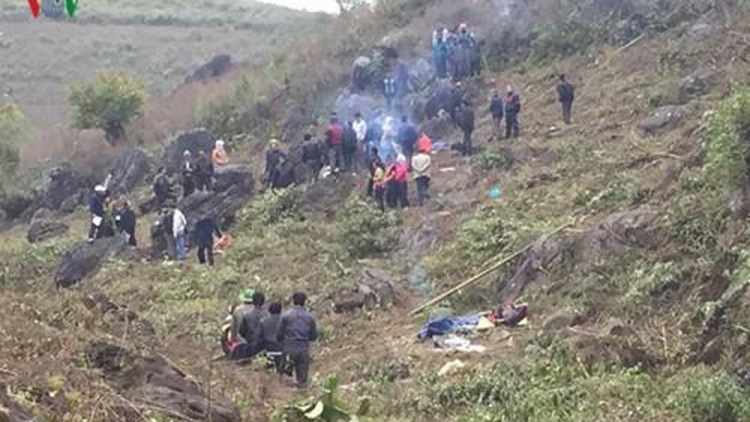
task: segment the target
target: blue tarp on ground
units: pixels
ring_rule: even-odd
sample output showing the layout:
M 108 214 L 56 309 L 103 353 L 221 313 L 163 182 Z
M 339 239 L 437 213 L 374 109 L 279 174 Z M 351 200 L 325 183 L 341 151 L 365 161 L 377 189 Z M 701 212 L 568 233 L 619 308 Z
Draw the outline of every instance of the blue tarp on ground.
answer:
M 473 329 L 478 325 L 481 315 L 466 315 L 468 316 L 454 317 L 443 317 L 430 321 L 419 330 L 418 337 L 421 339 L 450 334 L 455 332 L 468 331 Z

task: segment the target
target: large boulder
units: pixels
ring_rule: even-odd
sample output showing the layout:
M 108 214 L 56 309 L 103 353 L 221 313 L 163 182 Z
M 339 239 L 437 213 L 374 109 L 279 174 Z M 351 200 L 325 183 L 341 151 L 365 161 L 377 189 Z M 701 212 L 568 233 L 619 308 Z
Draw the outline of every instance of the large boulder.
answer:
M 450 81 L 445 80 L 441 80 L 431 86 L 430 90 L 425 95 L 425 99 L 424 112 L 427 119 L 432 119 L 438 117 L 441 110 L 445 110 L 449 114 L 455 103 L 455 91 Z
M 643 120 L 639 123 L 638 127 L 647 134 L 653 135 L 672 128 L 683 119 L 683 111 L 678 106 L 665 106 L 658 109 L 648 118 Z
M 367 89 L 372 82 L 372 71 L 371 67 L 372 61 L 368 56 L 360 56 L 353 62 L 351 72 L 351 85 L 354 91 L 361 92 Z
M 409 65 L 409 87 L 411 92 L 418 92 L 427 88 L 436 76 L 435 73 L 434 66 L 428 61 L 423 58 L 422 57 Z
M 368 268 L 364 268 L 361 272 L 356 282 L 352 285 L 343 287 L 335 292 L 330 296 L 333 306 L 334 312 L 338 313 L 349 312 L 362 309 L 371 310 L 380 307 L 386 307 L 392 305 L 396 300 L 396 295 L 395 286 L 392 276 L 386 272 L 378 269 Z
M 201 66 L 185 79 L 185 83 L 199 82 L 203 82 L 222 75 L 228 72 L 232 67 L 232 63 L 231 56 L 226 54 L 221 54 L 216 56 L 210 61 Z
M 106 259 L 117 256 L 122 256 L 129 250 L 127 236 L 114 236 L 116 237 L 98 239 L 91 244 L 86 241 L 82 241 L 76 244 L 64 255 L 55 275 L 54 281 L 57 287 L 69 288 L 95 272 Z
M 184 151 L 189 150 L 195 157 L 201 149 L 210 155 L 215 145 L 216 139 L 214 135 L 204 129 L 195 129 L 190 131 L 181 133 L 175 136 L 169 143 L 165 149 L 162 159 L 162 166 L 166 168 L 169 172 L 174 173 L 179 171 Z
M 127 194 L 143 183 L 147 176 L 151 166 L 148 157 L 144 151 L 140 149 L 133 149 L 119 156 L 112 164 L 109 169 L 113 177 L 109 184 L 109 190 L 116 196 Z
M 51 210 L 61 210 L 62 204 L 67 204 L 65 211 L 66 212 L 80 204 L 83 200 L 81 192 L 91 188 L 95 183 L 95 181 L 89 180 L 81 174 L 73 169 L 69 163 L 64 163 L 50 170 L 48 184 L 43 196 L 41 205 Z
M 501 294 L 506 303 L 512 303 L 523 294 L 528 284 L 534 281 L 542 270 L 548 267 L 559 257 L 562 250 L 561 244 L 550 236 L 544 235 L 537 240 L 525 255 L 521 263 L 516 269 L 510 280 L 504 284 Z
M 175 415 L 191 420 L 210 420 L 216 422 L 241 422 L 241 416 L 236 406 L 227 400 L 205 391 L 199 383 L 161 357 L 146 356 L 108 343 L 98 342 L 90 345 L 87 358 L 91 367 L 101 371 L 104 382 L 136 406 L 140 407 L 142 412 L 153 411 L 169 418 Z
M 582 323 L 582 317 L 578 314 L 574 312 L 566 310 L 560 310 L 546 317 L 542 325 L 545 330 L 552 331 L 568 328 Z
M 248 194 L 252 193 L 253 185 L 253 180 L 252 171 L 249 167 L 242 165 L 228 165 L 216 169 L 214 175 L 214 183 L 213 187 L 216 192 L 225 192 L 234 189 L 239 194 Z
M 32 218 L 31 224 L 27 232 L 27 239 L 30 243 L 34 243 L 46 240 L 64 234 L 69 230 L 69 226 L 61 220 L 55 218 L 49 210 L 43 208 L 38 210 L 37 210 Z

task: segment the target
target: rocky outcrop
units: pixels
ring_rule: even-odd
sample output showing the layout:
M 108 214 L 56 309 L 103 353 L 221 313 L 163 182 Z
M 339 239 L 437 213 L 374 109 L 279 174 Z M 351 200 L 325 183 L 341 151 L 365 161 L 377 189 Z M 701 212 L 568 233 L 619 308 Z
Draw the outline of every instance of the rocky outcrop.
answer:
M 365 268 L 361 272 L 357 280 L 353 285 L 345 287 L 336 291 L 330 296 L 333 306 L 334 312 L 339 313 L 350 312 L 363 309 L 370 310 L 380 307 L 386 307 L 392 305 L 396 300 L 395 284 L 391 275 L 384 271 L 370 268 Z
M 552 331 L 568 328 L 582 323 L 583 321 L 582 317 L 578 314 L 574 312 L 565 310 L 560 310 L 546 317 L 542 325 L 545 330 Z
M 140 149 L 133 149 L 119 156 L 109 167 L 109 171 L 113 176 L 109 184 L 109 189 L 112 194 L 116 196 L 127 194 L 143 183 L 151 168 L 151 165 L 148 157 L 144 151 Z
M 95 182 L 86 178 L 81 174 L 73 169 L 69 163 L 64 163 L 50 170 L 49 177 L 49 182 L 43 195 L 40 206 L 53 210 L 59 210 L 65 212 L 71 212 L 79 205 L 85 201 L 85 193 L 89 191 Z
M 31 224 L 27 232 L 27 240 L 31 243 L 39 242 L 56 237 L 65 233 L 69 230 L 69 226 L 61 220 L 55 218 L 49 210 L 42 208 L 36 212 L 32 218 Z
M 56 272 L 54 280 L 57 287 L 68 288 L 81 281 L 88 276 L 92 275 L 106 259 L 117 256 L 124 256 L 129 249 L 128 244 L 127 237 L 115 236 L 116 237 L 98 239 L 92 243 L 85 241 L 80 242 L 76 244 L 64 255 Z
M 561 243 L 546 235 L 539 238 L 529 250 L 511 278 L 503 288 L 501 294 L 504 299 L 505 303 L 513 303 L 516 299 L 522 295 L 527 286 L 537 278 L 539 272 L 544 268 L 549 266 L 559 257 L 562 250 Z
M 169 417 L 176 415 L 192 420 L 211 420 L 215 422 L 241 422 L 240 412 L 234 404 L 213 394 L 210 397 L 199 383 L 161 357 L 146 356 L 111 344 L 97 342 L 90 345 L 87 355 L 90 366 L 95 369 L 101 371 L 104 382 L 144 411 L 154 412 Z
M 203 150 L 209 155 L 215 146 L 216 139 L 213 134 L 204 129 L 194 129 L 194 130 L 178 134 L 171 140 L 165 149 L 162 159 L 162 166 L 172 173 L 179 171 L 184 151 L 190 150 L 194 157 L 198 155 L 198 151 Z
M 185 79 L 184 83 L 203 82 L 220 76 L 228 72 L 232 68 L 233 64 L 230 55 L 224 54 L 215 56 L 211 61 L 201 66 Z
M 643 132 L 649 135 L 653 135 L 665 131 L 674 127 L 683 117 L 683 112 L 678 106 L 665 106 L 656 110 L 652 116 L 640 122 L 638 126 Z

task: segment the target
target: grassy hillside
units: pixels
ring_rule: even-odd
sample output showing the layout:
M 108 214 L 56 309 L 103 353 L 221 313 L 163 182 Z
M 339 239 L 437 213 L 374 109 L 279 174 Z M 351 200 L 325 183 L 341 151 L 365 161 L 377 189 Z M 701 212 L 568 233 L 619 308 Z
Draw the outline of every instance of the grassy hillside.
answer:
M 284 420 L 284 408 L 319 391 L 325 379 L 336 374 L 342 382 L 337 395 L 349 410 L 368 398 L 371 410 L 363 421 L 448 421 L 455 422 L 568 421 L 740 422 L 750 420 L 747 380 L 748 337 L 748 232 L 745 218 L 729 211 L 729 199 L 747 180 L 748 77 L 748 25 L 738 7 L 728 22 L 722 9 L 709 8 L 652 30 L 629 46 L 601 42 L 575 44 L 577 39 L 538 37 L 535 48 L 548 54 L 508 58 L 502 69 L 466 83 L 477 107 L 476 156 L 468 159 L 444 150 L 434 155 L 433 199 L 428 207 L 381 214 L 360 200 L 364 178 L 345 175 L 335 184 L 329 181 L 252 199 L 230 232 L 237 240 L 213 271 L 190 264 L 111 261 L 92 278 L 70 290 L 56 291 L 50 281 L 61 252 L 85 233 L 87 216 L 81 211 L 69 219 L 73 230 L 65 237 L 33 246 L 25 244 L 23 226 L 2 234 L 0 249 L 0 305 L 6 312 L 0 323 L 0 381 L 9 385 L 13 397 L 37 413 L 73 421 L 115 420 L 122 397 L 105 387 L 83 358 L 90 340 L 108 340 L 166 356 L 198 380 L 238 404 L 246 421 Z M 242 287 L 260 288 L 272 299 L 286 299 L 294 290 L 307 289 L 321 328 L 321 341 L 314 346 L 313 391 L 297 395 L 256 364 L 246 367 L 210 360 L 218 351 L 216 334 L 227 307 Z M 414 338 L 430 312 L 448 308 L 458 314 L 494 308 L 509 300 L 529 303 L 531 314 L 528 326 L 496 330 L 473 339 L 488 348 L 481 354 L 442 353 Z M 343 315 L 332 314 L 329 296 L 343 286 L 353 286 L 361 269 L 374 267 L 391 272 L 399 294 L 395 306 Z M 464 290 L 420 316 L 408 316 L 412 307 L 569 221 L 573 225 L 480 284 Z M 516 140 L 492 141 L 486 102 L 489 91 L 508 83 L 517 86 L 523 98 L 522 137 Z M 422 50 L 414 39 L 437 18 L 457 20 L 473 8 L 447 1 L 427 8 L 421 17 L 405 21 L 394 36 L 415 53 Z M 101 292 L 153 324 L 156 335 L 141 334 L 129 319 L 85 307 L 87 298 Z M 578 87 L 573 126 L 562 125 L 552 75 L 563 70 Z M 374 19 L 347 25 L 352 32 L 377 40 L 389 21 Z M 682 117 L 648 134 L 643 127 L 665 105 Z M 545 328 L 544 320 L 560 311 L 575 312 L 581 319 L 574 327 Z M 246 107 L 263 88 L 247 83 L 230 100 L 230 107 Z M 433 289 L 419 290 L 407 277 L 417 264 L 426 269 Z M 341 45 L 325 47 L 345 49 L 341 63 L 365 49 L 363 39 L 348 39 Z M 234 159 L 260 166 L 251 144 L 240 144 Z M 294 95 L 304 98 L 314 89 L 327 90 L 338 82 L 335 73 Z M 439 368 L 456 358 L 467 365 L 453 374 L 438 376 Z M 488 189 L 496 183 L 504 187 L 501 200 L 488 199 Z M 143 217 L 138 235 L 145 240 L 149 218 Z M 255 85 L 279 75 L 258 74 Z M 295 51 L 289 60 L 316 57 Z M 249 140 L 262 140 L 260 132 L 248 133 Z M 303 45 L 321 45 L 321 39 L 310 39 Z M 544 250 L 559 250 L 548 260 Z M 261 128 L 282 126 L 274 120 Z

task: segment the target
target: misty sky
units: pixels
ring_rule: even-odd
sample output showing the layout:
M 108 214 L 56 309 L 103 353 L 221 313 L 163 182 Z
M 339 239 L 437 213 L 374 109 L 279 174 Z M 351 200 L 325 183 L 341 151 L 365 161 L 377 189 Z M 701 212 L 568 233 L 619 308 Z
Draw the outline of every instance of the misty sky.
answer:
M 315 11 L 322 11 L 332 13 L 338 13 L 338 8 L 334 0 L 259 0 L 264 2 L 277 4 L 291 8 Z

